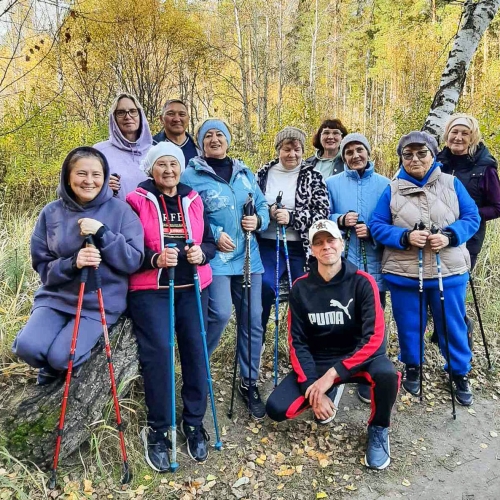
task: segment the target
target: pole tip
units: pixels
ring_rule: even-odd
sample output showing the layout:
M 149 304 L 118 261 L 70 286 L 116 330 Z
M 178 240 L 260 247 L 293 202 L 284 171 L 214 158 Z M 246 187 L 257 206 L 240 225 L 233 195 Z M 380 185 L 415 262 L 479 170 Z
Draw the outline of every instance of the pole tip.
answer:
M 171 472 L 175 472 L 178 469 L 179 465 L 177 462 L 172 462 L 170 465 L 170 470 Z
M 123 468 L 123 475 L 121 479 L 121 484 L 129 484 L 131 481 L 133 476 L 129 469 L 128 463 L 124 463 Z
M 56 488 L 57 482 L 57 476 L 55 471 L 52 471 L 51 477 L 50 478 L 47 483 L 47 486 L 49 490 L 53 490 Z
M 234 418 L 233 417 L 233 413 L 234 412 L 230 411 L 227 413 L 227 417 L 230 419 Z
M 223 450 L 222 449 L 222 443 L 223 442 L 220 441 L 216 442 L 214 446 L 217 451 Z

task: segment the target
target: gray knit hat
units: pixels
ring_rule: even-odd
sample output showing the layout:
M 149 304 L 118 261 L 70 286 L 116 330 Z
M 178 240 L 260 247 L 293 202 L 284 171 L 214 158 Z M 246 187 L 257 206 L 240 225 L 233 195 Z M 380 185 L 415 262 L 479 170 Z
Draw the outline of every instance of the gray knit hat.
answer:
M 371 148 L 367 138 L 363 134 L 359 133 L 350 133 L 345 136 L 342 140 L 339 149 L 342 160 L 344 160 L 344 150 L 349 143 L 356 142 L 360 143 L 367 149 L 369 156 L 371 153 Z
M 293 141 L 296 140 L 300 142 L 303 152 L 305 149 L 305 144 L 306 136 L 305 132 L 300 129 L 295 127 L 288 126 L 283 129 L 276 135 L 275 142 L 275 148 L 278 152 L 282 144 L 285 140 L 289 140 Z
M 403 149 L 407 146 L 412 144 L 425 145 L 430 151 L 434 158 L 436 158 L 438 151 L 438 145 L 436 140 L 433 136 L 426 132 L 418 131 L 412 131 L 406 135 L 403 135 L 399 141 L 397 148 L 397 154 L 401 157 Z

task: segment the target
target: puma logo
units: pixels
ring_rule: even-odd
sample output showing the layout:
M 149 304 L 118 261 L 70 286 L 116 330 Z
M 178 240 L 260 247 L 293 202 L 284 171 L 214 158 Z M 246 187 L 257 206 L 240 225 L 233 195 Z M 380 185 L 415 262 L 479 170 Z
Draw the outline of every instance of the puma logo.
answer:
M 334 299 L 333 298 L 330 302 L 330 307 L 337 307 L 343 310 L 345 314 L 350 318 L 348 319 L 352 319 L 350 314 L 349 313 L 348 309 L 350 305 L 353 300 L 353 298 L 351 298 L 346 306 L 344 306 L 338 301 Z

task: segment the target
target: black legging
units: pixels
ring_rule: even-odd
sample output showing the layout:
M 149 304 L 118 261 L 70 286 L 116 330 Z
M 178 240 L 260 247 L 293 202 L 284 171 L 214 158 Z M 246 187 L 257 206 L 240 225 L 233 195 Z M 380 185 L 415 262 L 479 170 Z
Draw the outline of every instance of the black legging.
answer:
M 398 393 L 401 373 L 397 372 L 393 364 L 384 354 L 365 362 L 357 373 L 347 380 L 341 382 L 338 378 L 333 386 L 343 383 L 356 383 L 367 384 L 371 386 L 371 413 L 368 424 L 383 427 L 390 427 L 390 415 Z M 266 412 L 270 418 L 278 422 L 294 418 L 311 406 L 301 392 L 296 373 L 291 371 L 274 390 L 267 401 Z M 338 360 L 334 359 L 316 360 L 316 365 L 319 378 Z

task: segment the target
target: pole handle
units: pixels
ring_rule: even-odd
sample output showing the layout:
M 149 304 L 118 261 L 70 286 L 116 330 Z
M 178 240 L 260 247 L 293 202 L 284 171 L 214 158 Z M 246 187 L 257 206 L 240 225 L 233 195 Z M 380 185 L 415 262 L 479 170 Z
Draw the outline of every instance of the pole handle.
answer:
M 170 281 L 174 281 L 175 277 L 175 266 L 171 266 L 173 267 L 168 267 L 168 277 Z M 178 246 L 174 243 L 169 243 L 165 246 L 168 248 L 175 248 Z
M 283 191 L 279 191 L 278 196 L 276 198 L 276 205 L 277 209 L 281 209 L 282 207 L 282 203 Z
M 187 238 L 186 243 L 190 249 L 191 248 L 195 245 L 195 243 L 193 239 L 188 239 Z M 192 264 L 193 270 L 193 274 L 197 274 L 197 270 L 198 266 L 197 264 Z
M 246 216 L 253 216 L 255 213 L 255 207 L 252 193 L 248 193 L 248 195 L 247 199 L 244 204 L 243 209 L 243 215 Z

